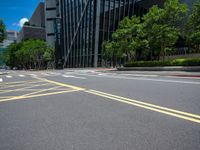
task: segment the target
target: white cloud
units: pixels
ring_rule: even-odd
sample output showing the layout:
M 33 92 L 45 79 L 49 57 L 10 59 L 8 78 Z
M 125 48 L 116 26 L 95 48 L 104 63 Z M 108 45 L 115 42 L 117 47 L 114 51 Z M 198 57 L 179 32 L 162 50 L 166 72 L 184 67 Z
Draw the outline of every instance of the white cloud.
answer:
M 23 19 L 20 19 L 19 23 L 20 27 L 23 27 L 24 23 L 30 21 L 26 18 L 21 18 Z

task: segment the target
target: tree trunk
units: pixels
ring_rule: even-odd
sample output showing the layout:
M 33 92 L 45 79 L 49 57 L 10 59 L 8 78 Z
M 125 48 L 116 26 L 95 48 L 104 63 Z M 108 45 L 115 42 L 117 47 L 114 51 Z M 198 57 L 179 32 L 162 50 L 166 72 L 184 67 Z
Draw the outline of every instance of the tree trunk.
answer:
M 165 61 L 165 47 L 163 43 L 161 45 L 160 57 L 162 57 L 162 61 Z M 159 59 L 160 61 L 160 58 Z

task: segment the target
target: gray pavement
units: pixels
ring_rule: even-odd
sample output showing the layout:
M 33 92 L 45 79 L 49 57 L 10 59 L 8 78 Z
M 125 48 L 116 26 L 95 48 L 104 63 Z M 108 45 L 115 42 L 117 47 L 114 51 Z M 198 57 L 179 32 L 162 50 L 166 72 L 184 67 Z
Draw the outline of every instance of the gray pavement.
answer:
M 181 77 L 166 76 L 162 76 L 158 74 L 137 72 L 128 73 L 108 72 L 91 69 L 83 70 L 71 70 L 28 72 L 30 71 L 11 71 L 6 75 L 0 76 L 2 80 L 0 83 L 0 150 L 28 150 L 47 150 L 69 150 L 152 150 L 195 150 L 200 149 L 200 78 L 196 77 L 189 77 L 185 78 Z

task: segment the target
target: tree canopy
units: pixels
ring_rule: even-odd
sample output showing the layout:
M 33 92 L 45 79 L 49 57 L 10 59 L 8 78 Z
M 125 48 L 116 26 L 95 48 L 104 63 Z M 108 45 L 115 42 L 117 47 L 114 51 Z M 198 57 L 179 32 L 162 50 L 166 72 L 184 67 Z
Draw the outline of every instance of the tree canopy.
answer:
M 112 35 L 112 40 L 108 42 L 103 42 L 103 50 L 108 57 L 113 57 L 113 54 L 120 54 L 119 57 L 127 56 L 128 61 L 135 60 L 148 60 L 165 59 L 166 52 L 170 51 L 176 42 L 180 35 L 180 27 L 179 23 L 183 20 L 187 12 L 187 5 L 180 3 L 179 0 L 166 0 L 163 8 L 159 8 L 158 6 L 153 6 L 149 11 L 149 12 L 142 17 L 143 18 L 134 16 L 131 18 L 125 17 L 119 24 L 118 28 Z
M 191 46 L 195 49 L 199 51 L 200 51 L 200 0 L 196 0 L 196 1 L 193 6 L 192 12 L 189 17 L 186 27 L 186 32 L 187 40 L 190 46 Z
M 4 61 L 6 64 L 12 68 L 14 67 L 18 67 L 20 69 L 42 69 L 47 68 L 49 64 L 53 64 L 54 60 L 54 52 L 53 48 L 49 47 L 46 43 L 45 41 L 39 40 L 27 40 L 16 44 L 11 44 L 4 53 L 3 55 Z

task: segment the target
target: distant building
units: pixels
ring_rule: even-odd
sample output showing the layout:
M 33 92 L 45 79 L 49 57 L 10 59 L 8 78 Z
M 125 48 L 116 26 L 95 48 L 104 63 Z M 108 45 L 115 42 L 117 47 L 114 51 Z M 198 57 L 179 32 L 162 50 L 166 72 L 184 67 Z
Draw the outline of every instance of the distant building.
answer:
M 45 3 L 45 14 L 46 30 L 46 40 L 49 45 L 53 47 L 55 47 L 56 35 L 56 29 L 57 31 L 56 27 L 57 27 L 56 23 L 60 21 L 60 10 L 59 8 L 60 0 L 46 0 Z
M 7 30 L 6 32 L 7 36 L 5 40 L 4 39 L 3 43 L 0 44 L 0 47 L 4 49 L 5 48 L 6 48 L 11 44 L 16 42 L 17 40 L 18 34 L 20 34 L 16 31 L 11 30 Z
M 18 32 L 16 31 L 11 30 L 7 30 L 6 32 L 7 36 L 5 40 L 1 43 L 0 44 L 0 54 L 1 56 L 1 52 L 2 54 L 8 46 L 13 43 L 16 43 L 18 35 Z M 4 64 L 3 63 L 1 59 L 0 60 L 0 66 Z
M 19 33 L 19 36 L 17 41 L 19 42 L 26 39 L 37 39 L 46 40 L 45 25 L 45 18 L 44 3 L 42 2 L 40 2 L 30 19 L 29 24 L 30 25 L 24 25 Z

